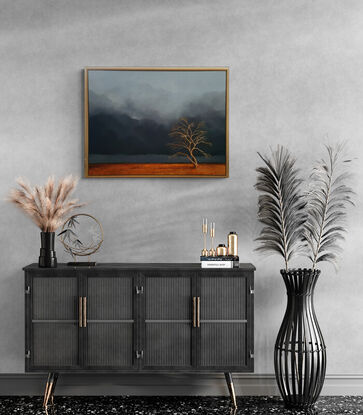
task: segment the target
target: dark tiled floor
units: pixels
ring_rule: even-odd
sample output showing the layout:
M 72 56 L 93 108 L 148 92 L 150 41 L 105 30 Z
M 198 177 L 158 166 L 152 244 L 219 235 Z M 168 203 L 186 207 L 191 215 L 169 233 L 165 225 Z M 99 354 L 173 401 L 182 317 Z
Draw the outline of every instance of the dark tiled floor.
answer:
M 167 414 L 172 415 L 203 415 L 208 414 L 229 415 L 233 412 L 229 408 L 229 399 L 224 397 L 55 397 L 55 415 L 137 415 Z M 302 414 L 305 412 L 286 410 L 278 397 L 239 397 L 236 415 L 249 414 L 253 415 L 258 414 Z M 320 398 L 316 406 L 316 411 L 310 413 L 327 415 L 334 414 L 363 414 L 363 397 L 343 396 L 345 397 L 326 397 Z M 0 397 L 0 415 L 22 414 L 31 415 L 40 415 L 45 413 L 41 408 L 42 399 L 38 397 Z

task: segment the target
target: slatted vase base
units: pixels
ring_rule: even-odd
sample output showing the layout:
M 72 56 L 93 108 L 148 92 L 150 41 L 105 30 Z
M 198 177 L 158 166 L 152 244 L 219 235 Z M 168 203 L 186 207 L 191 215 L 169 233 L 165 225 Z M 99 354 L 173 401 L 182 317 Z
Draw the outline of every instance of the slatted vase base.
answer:
M 284 318 L 276 340 L 274 361 L 276 378 L 281 395 L 287 408 L 309 409 L 313 407 L 319 396 L 325 379 L 326 363 L 326 349 L 324 341 L 315 313 L 313 302 L 314 289 L 321 270 L 299 269 L 286 270 L 280 270 L 287 289 L 287 306 Z

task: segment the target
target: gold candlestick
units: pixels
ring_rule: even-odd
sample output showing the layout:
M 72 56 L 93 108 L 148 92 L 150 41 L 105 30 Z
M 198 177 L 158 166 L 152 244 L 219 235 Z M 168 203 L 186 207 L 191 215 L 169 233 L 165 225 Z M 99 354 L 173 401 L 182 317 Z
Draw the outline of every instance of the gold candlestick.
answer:
M 211 249 L 209 251 L 209 256 L 213 257 L 216 256 L 216 250 L 215 252 L 214 247 L 215 229 L 215 224 L 213 221 L 210 225 L 210 231 L 211 245 Z
M 208 231 L 208 227 L 207 218 L 203 218 L 202 226 L 202 230 L 203 236 L 204 247 L 201 253 L 202 256 L 208 256 L 208 251 L 206 246 L 207 244 L 206 239 Z

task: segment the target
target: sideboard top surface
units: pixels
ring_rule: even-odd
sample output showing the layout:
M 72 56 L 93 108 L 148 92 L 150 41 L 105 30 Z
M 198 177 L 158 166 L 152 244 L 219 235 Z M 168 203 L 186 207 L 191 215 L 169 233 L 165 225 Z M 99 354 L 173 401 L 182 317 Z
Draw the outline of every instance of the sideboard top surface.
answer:
M 95 266 L 69 266 L 65 263 L 61 263 L 54 269 L 69 270 L 73 269 L 102 270 L 112 269 L 125 270 L 174 270 L 200 270 L 204 272 L 213 271 L 226 271 L 230 272 L 237 271 L 253 271 L 256 269 L 254 265 L 250 263 L 240 263 L 238 268 L 230 268 L 232 269 L 221 268 L 223 269 L 215 268 L 202 269 L 200 263 L 100 263 Z M 24 267 L 25 271 L 35 270 L 40 271 L 48 271 L 52 268 L 40 268 L 37 263 L 33 263 Z

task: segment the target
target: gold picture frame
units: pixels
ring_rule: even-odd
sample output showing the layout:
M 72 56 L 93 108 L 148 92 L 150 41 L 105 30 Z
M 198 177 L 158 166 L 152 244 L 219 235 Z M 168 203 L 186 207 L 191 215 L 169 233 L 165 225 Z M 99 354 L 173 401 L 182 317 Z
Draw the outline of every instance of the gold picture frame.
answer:
M 196 68 L 178 67 L 86 67 L 84 71 L 84 178 L 150 177 L 211 178 L 229 178 L 229 67 L 200 67 Z M 140 93 L 132 102 L 134 91 L 152 91 L 144 98 L 149 101 L 149 108 L 140 98 Z M 176 114 L 181 114 L 185 111 L 192 112 L 192 107 L 201 113 L 184 116 L 172 118 Z M 155 113 L 160 119 L 153 120 L 150 116 L 157 105 Z M 122 136 L 124 131 L 131 131 L 130 138 Z M 195 151 L 195 137 L 199 134 L 197 149 Z M 168 108 L 169 103 L 175 107 L 174 113 Z M 131 153 L 123 154 L 122 149 L 126 147 Z M 154 128 L 156 132 L 150 133 L 146 127 Z M 164 95 L 166 99 L 154 99 L 159 95 Z M 154 138 L 156 143 L 154 155 L 152 146 Z M 135 145 L 135 150 L 130 150 L 130 144 Z M 207 103 L 202 100 L 206 97 L 210 98 Z M 137 132 L 142 131 L 140 140 Z M 194 142 L 189 145 L 188 137 Z M 194 144 L 194 154 L 190 151 Z M 186 130 L 191 133 L 185 137 Z M 143 143 L 137 147 L 138 140 Z M 169 85 L 171 92 L 165 88 Z M 135 119 L 131 111 L 136 113 Z M 140 108 L 136 105 L 138 99 Z M 142 118 L 144 112 L 146 117 Z

